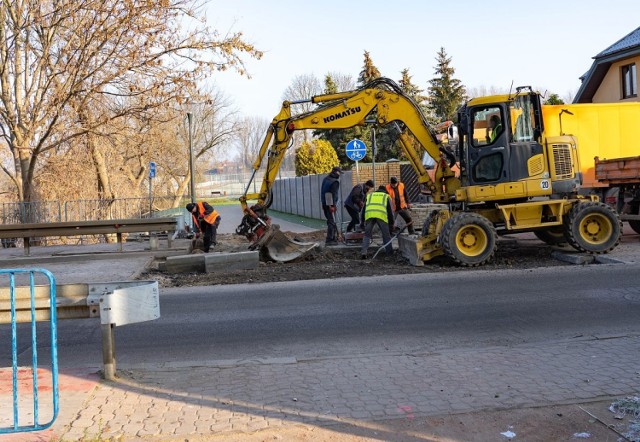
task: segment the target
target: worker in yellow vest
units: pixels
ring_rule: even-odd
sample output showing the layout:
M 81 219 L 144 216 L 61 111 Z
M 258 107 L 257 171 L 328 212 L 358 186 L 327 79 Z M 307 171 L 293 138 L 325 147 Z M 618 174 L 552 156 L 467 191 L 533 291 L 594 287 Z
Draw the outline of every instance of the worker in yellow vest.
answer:
M 401 216 L 407 225 L 408 231 L 409 234 L 413 235 L 415 231 L 410 213 L 411 206 L 408 194 L 403 183 L 398 180 L 395 176 L 390 177 L 390 182 L 386 187 L 387 191 L 392 201 L 392 206 L 395 214 Z
M 204 250 L 205 254 L 209 252 L 211 245 L 216 245 L 217 229 L 220 223 L 221 219 L 219 214 L 211 205 L 206 202 L 199 202 L 197 203 L 187 203 L 186 208 L 192 215 L 194 223 L 194 228 L 198 230 L 203 236 Z
M 393 248 L 391 240 L 390 231 L 393 227 L 393 213 L 391 205 L 391 200 L 386 190 L 385 186 L 380 186 L 375 192 L 371 192 L 366 195 L 364 210 L 365 227 L 365 231 L 361 249 L 361 259 L 367 259 L 367 250 L 371 242 L 374 227 L 377 225 L 382 233 L 383 241 L 386 245 L 385 250 L 387 255 L 393 254 Z

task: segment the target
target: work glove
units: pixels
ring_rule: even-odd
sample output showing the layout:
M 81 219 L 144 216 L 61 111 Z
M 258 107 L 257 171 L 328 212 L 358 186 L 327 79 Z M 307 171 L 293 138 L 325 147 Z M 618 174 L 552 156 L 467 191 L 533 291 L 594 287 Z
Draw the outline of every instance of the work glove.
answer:
M 330 205 L 330 211 L 332 214 L 336 212 L 336 207 L 332 205 L 331 207 Z

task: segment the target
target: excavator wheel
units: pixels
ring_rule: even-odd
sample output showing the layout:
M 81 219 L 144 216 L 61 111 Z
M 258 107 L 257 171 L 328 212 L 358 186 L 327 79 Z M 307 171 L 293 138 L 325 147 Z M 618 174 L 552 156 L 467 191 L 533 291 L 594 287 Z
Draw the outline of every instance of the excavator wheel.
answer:
M 544 230 L 538 230 L 534 231 L 535 236 L 542 241 L 549 245 L 553 246 L 558 245 L 567 244 L 567 240 L 565 235 L 563 226 L 557 226 Z
M 497 234 L 494 226 L 489 220 L 482 216 L 475 213 L 459 213 L 454 216 L 445 222 L 439 238 L 440 243 L 445 255 L 449 257 L 456 263 L 461 266 L 472 267 L 482 265 L 489 261 L 494 255 L 496 248 L 496 238 Z
M 565 233 L 567 240 L 572 247 L 581 252 L 597 254 L 607 253 L 615 248 L 619 243 L 622 230 L 622 223 L 617 213 L 609 206 L 600 202 L 591 202 L 576 203 L 570 210 L 564 221 L 565 225 Z

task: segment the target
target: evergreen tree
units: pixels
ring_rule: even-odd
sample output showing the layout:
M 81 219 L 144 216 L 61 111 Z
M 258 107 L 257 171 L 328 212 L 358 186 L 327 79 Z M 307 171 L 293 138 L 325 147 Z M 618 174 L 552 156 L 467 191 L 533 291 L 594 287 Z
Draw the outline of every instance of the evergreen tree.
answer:
M 381 77 L 381 74 L 377 67 L 374 65 L 372 60 L 368 51 L 364 50 L 364 64 L 363 68 L 360 73 L 358 79 L 358 85 L 362 86 L 366 84 L 370 81 L 377 78 Z
M 339 164 L 338 158 L 335 151 L 329 142 L 324 140 L 315 139 L 310 142 L 304 141 L 296 151 L 295 166 L 297 176 L 304 176 L 312 174 L 329 173 L 334 166 Z
M 351 160 L 346 156 L 345 147 L 348 142 L 355 137 L 355 129 L 318 129 L 313 132 L 314 136 L 322 140 L 326 140 L 335 150 L 339 163 L 343 167 L 350 167 Z M 330 94 L 339 92 L 337 85 L 331 74 L 325 74 L 323 94 Z
M 447 56 L 445 49 L 442 46 L 436 57 L 437 65 L 435 68 L 435 77 L 429 81 L 430 85 L 429 90 L 429 102 L 428 106 L 439 121 L 453 120 L 456 116 L 456 110 L 463 104 L 466 94 L 465 88 L 461 81 L 454 77 L 455 70 L 451 65 L 451 57 Z
M 425 92 L 412 82 L 412 76 L 408 74 L 410 69 L 406 68 L 401 71 L 401 78 L 399 81 L 399 85 L 405 94 L 414 100 L 419 107 L 423 110 L 426 106 L 425 101 L 426 103 L 427 97 L 422 93 Z
M 382 162 L 392 158 L 397 158 L 397 149 L 393 146 L 397 137 L 396 130 L 388 126 L 376 129 L 376 151 L 375 162 Z M 364 64 L 358 78 L 358 85 L 363 86 L 373 80 L 382 76 L 378 68 L 374 65 L 369 52 L 364 50 Z M 373 140 L 371 128 L 368 126 L 354 128 L 356 137 L 364 142 L 367 147 L 367 155 L 363 161 L 373 162 Z
M 565 102 L 558 96 L 559 95 L 554 93 L 550 95 L 548 99 L 544 101 L 545 106 L 546 105 L 556 105 L 565 104 Z
M 338 88 L 337 85 L 331 75 L 331 74 L 327 73 L 325 76 L 324 83 L 324 88 L 323 93 L 326 94 L 333 94 L 338 92 Z

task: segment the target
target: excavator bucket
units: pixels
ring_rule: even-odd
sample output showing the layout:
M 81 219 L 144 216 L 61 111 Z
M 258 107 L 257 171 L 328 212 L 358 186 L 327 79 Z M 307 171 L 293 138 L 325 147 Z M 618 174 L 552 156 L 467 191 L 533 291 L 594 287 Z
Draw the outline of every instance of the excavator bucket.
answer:
M 319 245 L 315 242 L 301 242 L 287 237 L 280 229 L 279 225 L 274 224 L 269 226 L 268 228 L 258 241 L 251 246 L 251 249 L 260 249 L 265 259 L 280 262 L 289 262 L 303 257 L 309 253 Z

